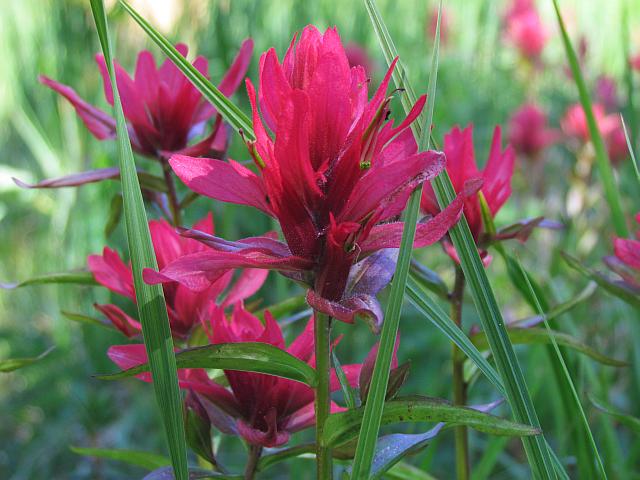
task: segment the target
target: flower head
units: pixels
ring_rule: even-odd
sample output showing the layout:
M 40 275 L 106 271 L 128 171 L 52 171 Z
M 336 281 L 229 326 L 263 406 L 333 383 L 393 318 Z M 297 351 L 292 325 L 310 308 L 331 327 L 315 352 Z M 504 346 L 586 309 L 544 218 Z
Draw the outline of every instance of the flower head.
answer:
M 544 111 L 537 104 L 529 103 L 522 106 L 514 113 L 509 121 L 509 143 L 515 150 L 519 154 L 524 156 L 529 159 L 538 159 L 542 151 L 555 141 L 558 137 L 558 133 L 554 130 L 548 128 L 547 117 Z
M 401 213 L 411 192 L 422 183 L 436 176 L 445 165 L 444 154 L 435 151 L 417 152 L 417 144 L 409 128 L 424 106 L 425 96 L 420 98 L 405 120 L 398 125 L 388 120 L 390 99 L 386 93 L 395 61 L 372 98 L 368 99 L 368 80 L 362 66 L 350 68 L 337 31 L 331 27 L 323 34 L 310 25 L 302 33 L 296 46 L 295 38 L 281 63 L 272 48 L 260 58 L 260 90 L 258 96 L 249 80 L 247 87 L 252 106 L 256 140 L 247 144 L 259 170 L 259 175 L 236 162 L 175 155 L 169 160 L 174 171 L 193 191 L 218 200 L 252 206 L 279 220 L 286 244 L 265 236 L 235 242 L 195 235 L 215 249 L 184 258 L 158 273 L 147 271 L 146 281 L 157 282 L 178 280 L 196 289 L 205 287 L 216 278 L 218 269 L 241 265 L 275 269 L 307 284 L 321 297 L 333 302 L 343 300 L 351 266 L 360 259 L 383 248 L 398 248 L 404 224 L 393 220 Z M 462 201 L 458 201 L 429 222 L 418 226 L 415 246 L 424 246 L 436 242 L 459 217 Z
M 492 216 L 495 216 L 511 194 L 511 179 L 513 174 L 515 158 L 515 151 L 509 146 L 502 150 L 501 141 L 501 130 L 499 126 L 495 128 L 488 159 L 484 169 L 480 172 L 476 163 L 473 142 L 473 124 L 462 130 L 456 126 L 444 136 L 444 151 L 447 158 L 447 170 L 456 192 L 461 192 L 468 181 L 479 178 L 483 181 L 481 189 Z M 478 197 L 474 195 L 467 198 L 464 203 L 464 213 L 476 243 L 481 243 L 484 230 L 480 204 Z M 425 185 L 421 204 L 422 210 L 429 214 L 434 215 L 440 211 L 433 188 L 429 185 Z M 450 256 L 457 260 L 457 256 L 451 243 L 445 242 L 445 249 Z
M 222 308 L 249 297 L 261 287 L 266 277 L 267 272 L 263 270 L 248 269 L 243 272 L 226 295 L 222 295 L 231 282 L 234 271 L 228 270 L 206 289 L 200 292 L 195 292 L 175 282 L 164 284 L 164 293 L 172 332 L 175 337 L 184 337 L 189 334 L 193 327 L 200 324 L 207 316 L 211 304 L 219 301 Z M 136 301 L 131 267 L 124 263 L 116 251 L 105 247 L 102 255 L 89 255 L 88 265 L 96 281 L 113 292 Z M 149 221 L 149 227 L 158 265 L 162 268 L 182 256 L 206 250 L 206 246 L 197 241 L 181 237 L 169 223 L 164 220 Z M 132 318 L 117 306 L 112 304 L 101 305 L 96 303 L 95 307 L 109 319 L 116 328 L 129 337 L 138 335 L 141 331 L 140 323 Z M 210 214 L 195 226 L 200 230 L 213 235 L 213 222 Z
M 628 156 L 628 150 L 621 120 L 617 114 L 607 114 L 604 107 L 600 104 L 593 104 L 593 112 L 596 123 L 606 145 L 610 160 L 615 164 L 617 164 Z M 565 134 L 569 137 L 583 144 L 590 141 L 591 137 L 588 125 L 584 111 L 580 104 L 574 104 L 568 108 L 561 121 L 561 126 Z
M 268 447 L 276 447 L 285 444 L 293 433 L 311 426 L 315 423 L 314 402 L 314 391 L 305 384 L 291 380 L 259 373 L 224 370 L 229 389 L 209 379 L 204 369 L 185 369 L 178 371 L 180 387 L 197 392 L 210 413 L 211 422 L 222 432 L 239 435 L 250 444 Z M 280 327 L 269 312 L 265 312 L 264 323 L 237 304 L 229 320 L 222 308 L 212 304 L 208 322 L 203 320 L 203 326 L 211 344 L 254 342 L 270 344 L 315 367 L 313 331 L 313 317 L 304 330 L 287 348 Z M 130 345 L 112 346 L 107 354 L 120 368 L 127 369 L 147 361 L 144 345 Z M 353 364 L 342 367 L 349 383 L 354 389 L 358 386 L 362 364 Z M 332 370 L 330 385 L 332 391 L 336 391 L 341 387 L 337 377 Z M 345 410 L 332 401 L 331 410 L 336 412 Z M 142 380 L 151 381 L 150 373 L 139 375 Z
M 546 44 L 549 34 L 542 21 L 536 8 L 533 0 L 514 0 L 512 3 L 505 16 L 506 38 L 516 46 L 520 52 L 522 56 L 532 61 L 538 60 Z
M 196 156 L 205 155 L 223 156 L 227 147 L 227 134 L 216 111 L 172 62 L 168 59 L 157 69 L 151 52 L 143 51 L 138 55 L 134 78 L 130 76 L 119 64 L 115 63 L 115 75 L 124 113 L 128 123 L 130 139 L 134 150 L 149 157 L 167 156 L 172 153 L 179 152 Z M 72 88 L 41 75 L 40 81 L 63 96 L 71 103 L 89 131 L 100 140 L 115 138 L 115 119 L 106 113 L 83 100 Z M 235 60 L 219 85 L 220 91 L 227 96 L 232 95 L 244 77 L 248 67 L 254 43 L 249 39 L 243 43 Z M 113 106 L 113 95 L 104 57 L 99 54 L 96 59 L 103 78 L 105 99 Z M 212 132 L 199 142 L 190 145 L 191 141 L 205 132 L 206 122 L 214 116 L 216 120 Z M 208 77 L 208 61 L 200 56 L 192 63 L 199 72 Z M 184 56 L 188 55 L 187 45 L 180 44 L 175 47 Z
M 608 266 L 622 278 L 624 286 L 635 293 L 640 294 L 640 230 L 636 234 L 636 239 L 614 238 L 614 256 L 606 257 L 605 262 Z M 636 222 L 640 224 L 640 212 L 635 216 Z

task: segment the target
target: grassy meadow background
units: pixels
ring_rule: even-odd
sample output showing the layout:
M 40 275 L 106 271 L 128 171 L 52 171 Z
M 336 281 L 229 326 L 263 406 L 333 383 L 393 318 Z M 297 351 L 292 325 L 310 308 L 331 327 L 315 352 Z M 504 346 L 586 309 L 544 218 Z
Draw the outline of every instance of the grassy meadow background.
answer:
M 93 57 L 100 47 L 87 1 L 24 0 L 0 4 L 0 282 L 22 280 L 39 274 L 85 267 L 87 254 L 99 252 L 106 243 L 122 251 L 126 242 L 121 224 L 107 240 L 104 233 L 111 201 L 121 188 L 118 182 L 105 182 L 72 189 L 30 191 L 17 188 L 10 177 L 33 181 L 93 168 L 113 166 L 118 161 L 114 142 L 97 142 L 83 126 L 68 103 L 36 81 L 41 73 L 74 87 L 87 100 L 107 110 L 100 76 Z M 123 341 L 119 334 L 69 321 L 60 311 L 78 312 L 98 317 L 91 304 L 108 302 L 107 289 L 61 285 L 32 287 L 0 292 L 0 359 L 33 356 L 55 345 L 53 353 L 35 366 L 0 376 L 0 478 L 9 480 L 48 479 L 138 479 L 145 471 L 123 464 L 81 457 L 71 452 L 69 446 L 130 448 L 163 453 L 165 446 L 151 387 L 135 380 L 112 383 L 96 380 L 91 375 L 116 370 L 104 353 L 109 345 Z M 495 123 L 505 126 L 510 114 L 527 99 L 536 99 L 549 113 L 554 128 L 568 105 L 578 101 L 575 86 L 565 73 L 566 63 L 550 0 L 537 2 L 551 34 L 542 69 L 534 71 L 503 41 L 500 24 L 505 4 L 494 0 L 444 0 L 450 34 L 441 51 L 434 122 L 437 139 L 455 124 L 474 123 L 477 160 L 484 163 Z M 344 42 L 365 45 L 375 63 L 374 86 L 384 74 L 384 62 L 362 1 L 163 0 L 131 3 L 174 42 L 182 42 L 209 59 L 212 80 L 219 80 L 246 36 L 256 40 L 250 75 L 255 80 L 259 53 L 273 46 L 282 54 L 294 33 L 310 22 L 322 28 L 337 24 Z M 611 253 L 612 228 L 600 186 L 594 180 L 585 190 L 572 173 L 576 156 L 561 143 L 545 153 L 543 195 L 536 195 L 527 163 L 519 160 L 513 182 L 513 195 L 496 219 L 499 226 L 524 217 L 540 215 L 566 223 L 562 231 L 536 231 L 526 245 L 509 244 L 557 303 L 575 295 L 588 283 L 561 260 L 559 251 L 567 251 L 591 266 L 603 268 L 601 257 Z M 569 360 L 579 392 L 588 393 L 638 417 L 640 413 L 640 326 L 637 312 L 600 290 L 558 321 L 557 326 L 608 355 L 633 363 L 623 370 L 604 366 L 571 352 Z M 589 43 L 585 71 L 590 86 L 600 73 L 616 78 L 621 98 L 625 98 L 621 0 L 561 1 L 561 5 L 573 39 L 583 34 Z M 400 361 L 412 361 L 412 371 L 404 392 L 450 397 L 450 342 L 406 304 L 401 325 Z M 426 91 L 431 44 L 428 22 L 436 3 L 414 0 L 378 1 L 416 90 Z M 564 457 L 576 454 L 572 425 L 563 412 L 543 346 L 517 348 L 543 426 L 556 450 Z M 586 403 L 586 410 L 610 478 L 640 478 L 640 438 Z M 470 433 L 476 478 L 527 478 L 519 440 Z M 264 232 L 271 227 L 265 217 L 246 208 L 199 199 L 189 210 L 186 225 L 212 210 L 218 234 L 231 239 Z M 131 72 L 139 49 L 150 48 L 159 60 L 163 58 L 125 12 L 110 5 L 110 20 L 118 60 Z M 509 283 L 502 260 L 497 255 L 487 271 L 506 319 L 522 318 L 533 314 Z M 453 436 L 448 432 L 410 461 L 440 479 L 452 478 Z M 361 360 L 375 340 L 363 322 L 352 327 L 339 324 L 335 330 L 346 335 L 337 349 L 343 364 Z M 616 171 L 627 218 L 640 209 L 640 201 L 631 163 L 626 160 Z M 451 282 L 451 262 L 436 245 L 417 253 L 418 258 Z M 311 461 L 300 458 L 269 472 L 268 478 L 312 478 Z M 265 305 L 298 293 L 272 274 L 259 295 Z M 640 0 L 629 0 L 632 53 L 640 52 Z M 470 390 L 472 404 L 495 400 L 496 394 L 483 379 Z M 239 440 L 226 438 L 221 449 L 230 466 L 242 459 Z M 240 161 L 248 157 L 237 135 L 229 155 Z M 478 322 L 470 298 L 465 305 L 464 320 L 466 327 Z M 248 112 L 248 101 L 242 87 L 234 99 Z M 635 95 L 640 100 L 640 75 L 635 75 Z M 288 333 L 298 332 L 303 322 L 297 322 Z M 394 113 L 401 111 L 400 101 L 393 101 Z M 139 159 L 151 171 L 158 166 Z

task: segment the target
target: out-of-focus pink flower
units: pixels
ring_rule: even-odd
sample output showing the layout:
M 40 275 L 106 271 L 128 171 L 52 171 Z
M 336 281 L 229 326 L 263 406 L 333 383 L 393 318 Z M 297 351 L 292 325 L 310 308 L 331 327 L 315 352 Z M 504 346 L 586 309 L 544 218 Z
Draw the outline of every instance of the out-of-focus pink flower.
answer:
M 215 237 L 201 239 L 214 248 L 182 258 L 158 272 L 145 271 L 145 280 L 153 283 L 179 281 L 197 290 L 208 287 L 224 269 L 245 266 L 278 270 L 309 285 L 315 295 L 331 302 L 343 301 L 351 267 L 356 261 L 382 249 L 400 247 L 403 223 L 394 220 L 404 208 L 411 191 L 436 176 L 444 167 L 444 154 L 435 151 L 419 152 L 410 127 L 425 104 L 426 96 L 421 96 L 406 118 L 398 126 L 388 119 L 391 98 L 386 94 L 395 60 L 374 96 L 369 101 L 367 75 L 362 67 L 350 68 L 337 30 L 331 27 L 323 34 L 311 25 L 304 29 L 297 44 L 293 41 L 281 63 L 273 48 L 260 58 L 260 89 L 258 97 L 250 81 L 247 86 L 252 108 L 256 141 L 247 143 L 259 171 L 259 175 L 238 163 L 176 155 L 169 160 L 174 172 L 195 192 L 222 201 L 251 206 L 279 220 L 286 243 L 264 236 L 231 242 Z M 415 247 L 436 243 L 460 217 L 463 199 L 459 198 L 438 215 L 417 227 Z M 352 321 L 353 313 L 340 319 Z M 276 135 L 274 140 L 267 132 L 267 127 Z
M 228 145 L 226 129 L 222 125 L 220 115 L 171 61 L 167 59 L 158 69 L 151 53 L 145 50 L 138 55 L 135 73 L 133 78 L 118 64 L 114 62 L 117 86 L 121 97 L 124 114 L 127 119 L 132 148 L 139 153 L 156 158 L 160 156 L 168 157 L 171 153 L 182 153 L 196 156 L 205 155 L 224 156 Z M 83 100 L 72 88 L 41 75 L 40 81 L 64 97 L 71 103 L 89 131 L 99 140 L 115 138 L 115 119 L 106 113 Z M 224 95 L 231 96 L 239 86 L 247 71 L 253 48 L 252 39 L 244 41 L 237 56 L 218 87 Z M 112 89 L 104 58 L 99 54 L 96 59 L 103 77 L 105 98 L 113 106 Z M 198 71 L 208 77 L 208 61 L 200 55 L 193 63 Z M 190 141 L 206 132 L 206 122 L 215 116 L 214 129 L 204 139 L 194 144 Z M 186 45 L 180 44 L 175 47 L 185 58 L 188 50 Z
M 195 292 L 177 283 L 165 283 L 163 287 L 172 332 L 175 337 L 186 337 L 194 326 L 199 324 L 207 317 L 211 305 L 218 301 L 224 307 L 246 299 L 258 290 L 263 284 L 268 272 L 264 270 L 248 269 L 243 271 L 226 295 L 222 295 L 231 282 L 235 270 L 227 270 L 208 288 L 200 292 Z M 88 266 L 96 281 L 118 295 L 124 296 L 136 302 L 132 271 L 130 265 L 125 264 L 115 250 L 105 247 L 102 255 L 89 255 Z M 181 237 L 169 223 L 164 220 L 149 221 L 149 227 L 157 261 L 160 268 L 183 256 L 206 250 L 206 246 L 197 241 Z M 141 331 L 141 325 L 114 304 L 95 304 L 96 308 L 108 318 L 116 328 L 129 337 L 138 335 Z M 194 226 L 199 230 L 210 234 L 214 232 L 212 217 L 209 215 Z
M 628 152 L 623 127 L 620 119 L 617 114 L 606 114 L 603 106 L 599 104 L 594 104 L 592 108 L 600 132 L 607 148 L 610 159 L 615 165 L 628 156 Z M 590 134 L 584 111 L 580 104 L 575 104 L 570 106 L 561 121 L 561 125 L 562 129 L 566 135 L 579 141 L 585 143 L 591 140 Z
M 519 154 L 531 159 L 537 159 L 542 151 L 557 140 L 559 135 L 557 131 L 548 128 L 546 113 L 538 105 L 531 103 L 527 103 L 522 106 L 514 113 L 509 121 L 509 126 L 508 133 L 509 143 L 515 150 Z
M 506 38 L 517 47 L 522 56 L 532 61 L 538 60 L 546 44 L 549 34 L 540 17 L 533 0 L 514 0 L 511 4 L 505 16 L 505 32 Z
M 456 126 L 444 136 L 444 150 L 447 160 L 447 171 L 454 187 L 457 192 L 462 191 L 466 182 L 479 177 L 483 180 L 481 190 L 487 202 L 491 215 L 495 216 L 511 194 L 511 179 L 514 171 L 515 151 L 508 145 L 503 151 L 501 143 L 501 130 L 499 126 L 495 128 L 490 152 L 484 170 L 479 171 L 476 163 L 473 142 L 473 125 L 469 125 L 463 130 Z M 477 195 L 466 198 L 464 205 L 464 214 L 474 238 L 478 244 L 484 229 L 479 201 Z M 421 207 L 427 213 L 433 215 L 440 211 L 434 191 L 430 184 L 425 184 L 423 192 Z M 451 257 L 457 260 L 453 246 L 445 243 L 445 249 Z
M 266 447 L 276 447 L 285 444 L 293 433 L 311 426 L 315 423 L 314 402 L 314 391 L 303 383 L 265 374 L 228 370 L 224 372 L 230 388 L 226 388 L 208 378 L 205 369 L 185 369 L 178 371 L 179 383 L 181 387 L 198 393 L 208 410 L 211 423 L 224 433 L 239 435 L 250 444 Z M 287 348 L 280 327 L 269 312 L 265 312 L 264 323 L 238 305 L 233 311 L 231 319 L 227 319 L 222 307 L 213 306 L 207 321 L 203 321 L 203 326 L 211 344 L 254 342 L 270 344 L 315 367 L 313 327 L 313 318 L 309 322 L 304 330 Z M 127 369 L 144 363 L 148 360 L 143 344 L 112 346 L 107 354 L 120 368 Z M 342 367 L 348 382 L 354 388 L 359 387 L 362 365 L 353 363 Z M 332 369 L 330 383 L 331 392 L 340 389 L 340 382 Z M 331 412 L 337 412 L 345 410 L 332 401 Z M 150 373 L 145 373 L 137 377 L 147 382 L 151 381 Z
M 361 45 L 355 42 L 351 42 L 344 46 L 348 62 L 348 63 L 351 68 L 361 66 L 363 67 L 367 76 L 371 78 L 374 68 L 374 63 L 365 48 Z
M 581 104 L 577 103 L 572 105 L 568 108 L 560 122 L 563 132 L 568 136 L 576 139 L 582 142 L 588 142 L 591 138 L 585 114 Z M 605 137 L 611 133 L 616 127 L 616 117 L 612 115 L 607 115 L 603 106 L 599 104 L 593 104 L 592 108 L 596 122 L 602 135 Z
M 619 107 L 619 101 L 616 82 L 612 77 L 605 75 L 600 75 L 596 81 L 595 94 L 597 102 L 603 105 L 606 111 L 616 111 Z
M 447 44 L 449 40 L 451 31 L 451 24 L 449 12 L 443 5 L 442 7 L 440 21 L 440 42 L 443 46 Z M 432 41 L 435 37 L 436 33 L 438 17 L 438 7 L 434 7 L 429 10 L 428 28 L 427 32 L 429 36 L 428 40 Z
M 636 55 L 629 59 L 630 64 L 632 68 L 638 71 L 640 71 L 640 53 Z
M 611 161 L 614 165 L 618 165 L 629 156 L 629 152 L 623 125 L 618 117 L 617 125 L 605 139 L 608 154 Z
M 640 295 L 640 230 L 636 232 L 636 239 L 614 238 L 614 252 L 615 256 L 605 258 L 605 263 L 622 278 L 626 287 Z M 640 224 L 640 212 L 635 217 L 636 222 Z

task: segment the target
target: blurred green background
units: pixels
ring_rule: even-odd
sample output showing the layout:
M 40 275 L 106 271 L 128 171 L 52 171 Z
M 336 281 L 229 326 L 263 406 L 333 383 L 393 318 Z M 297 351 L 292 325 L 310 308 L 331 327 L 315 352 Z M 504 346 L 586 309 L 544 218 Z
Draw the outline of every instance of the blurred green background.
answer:
M 106 109 L 101 80 L 93 58 L 99 47 L 87 1 L 24 0 L 0 2 L 0 239 L 0 281 L 22 280 L 41 273 L 84 268 L 87 254 L 99 252 L 105 244 L 124 249 L 122 225 L 107 241 L 104 234 L 111 198 L 119 192 L 118 182 L 106 182 L 73 189 L 30 191 L 17 188 L 10 177 L 33 181 L 92 168 L 113 166 L 117 160 L 113 142 L 98 142 L 86 131 L 70 105 L 36 81 L 41 73 L 74 87 L 88 101 Z M 69 445 L 127 448 L 165 452 L 152 388 L 140 382 L 105 383 L 92 378 L 95 373 L 114 370 L 105 353 L 109 345 L 123 341 L 118 334 L 70 322 L 61 315 L 61 309 L 95 316 L 93 302 L 106 303 L 110 296 L 106 289 L 70 286 L 40 286 L 0 292 L 0 359 L 33 356 L 54 345 L 56 350 L 38 365 L 0 376 L 0 478 L 13 480 L 46 479 L 141 479 L 144 471 L 122 464 L 81 457 L 70 452 Z M 544 67 L 532 70 L 503 39 L 500 26 L 506 3 L 488 0 L 445 0 L 449 37 L 441 52 L 434 128 L 437 138 L 454 125 L 474 122 L 478 162 L 484 162 L 494 124 L 506 124 L 510 114 L 527 99 L 537 99 L 550 113 L 554 128 L 566 107 L 577 100 L 574 84 L 566 75 L 564 55 L 549 0 L 537 3 L 552 37 L 543 55 Z M 337 24 L 344 42 L 358 42 L 368 50 L 374 62 L 374 85 L 384 73 L 382 58 L 362 1 L 341 1 L 163 0 L 131 3 L 174 42 L 184 42 L 210 60 L 212 80 L 219 80 L 245 37 L 252 36 L 256 47 L 250 75 L 255 80 L 258 54 L 272 46 L 283 53 L 295 32 L 311 22 L 321 28 Z M 574 296 L 586 283 L 560 261 L 558 251 L 567 250 L 591 265 L 601 266 L 601 257 L 611 252 L 611 232 L 600 188 L 593 185 L 582 194 L 586 202 L 575 219 L 567 217 L 569 192 L 574 188 L 574 153 L 559 144 L 546 153 L 544 196 L 535 196 L 528 163 L 518 162 L 513 196 L 497 218 L 498 225 L 538 214 L 567 222 L 563 232 L 537 231 L 525 246 L 511 245 L 558 302 Z M 579 390 L 607 400 L 625 411 L 639 415 L 640 341 L 637 312 L 600 291 L 562 319 L 560 327 L 608 354 L 635 363 L 625 370 L 599 366 L 571 355 Z M 585 72 L 590 83 L 603 72 L 616 78 L 622 98 L 625 66 L 621 33 L 622 0 L 561 1 L 573 39 L 583 36 L 589 41 Z M 401 327 L 400 361 L 411 360 L 413 367 L 405 392 L 449 397 L 450 346 L 444 337 L 407 305 Z M 379 1 L 379 5 L 416 89 L 426 91 L 431 42 L 427 25 L 436 3 L 415 0 Z M 542 423 L 562 456 L 575 455 L 572 433 L 562 413 L 543 348 L 534 346 L 519 350 Z M 587 411 L 611 478 L 640 478 L 640 441 L 587 404 Z M 482 462 L 491 478 L 525 478 L 519 442 L 472 434 L 473 463 Z M 190 208 L 187 223 L 213 209 L 219 235 L 233 239 L 269 229 L 268 220 L 246 208 L 217 204 L 201 198 Z M 111 5 L 110 23 L 119 61 L 131 72 L 139 49 L 149 48 L 163 58 L 125 12 Z M 446 434 L 411 461 L 439 478 L 452 478 L 452 435 Z M 508 283 L 503 263 L 496 257 L 488 272 L 506 317 L 512 319 L 532 314 Z M 337 350 L 343 364 L 362 359 L 375 340 L 364 324 L 337 327 L 345 336 Z M 617 172 L 628 216 L 640 207 L 630 163 L 625 161 Z M 418 254 L 423 262 L 451 281 L 451 263 L 436 245 Z M 267 478 L 310 478 L 310 461 L 301 459 L 268 473 Z M 289 285 L 272 277 L 260 295 L 266 305 L 290 295 Z M 640 1 L 629 1 L 632 52 L 640 52 Z M 224 439 L 222 456 L 232 465 L 242 460 L 239 442 Z M 482 381 L 470 391 L 473 404 L 495 399 L 495 393 Z M 236 137 L 230 155 L 243 161 L 248 155 Z M 469 299 L 464 314 L 467 326 L 477 322 Z M 248 102 L 242 88 L 235 98 L 247 112 Z M 149 170 L 157 167 L 140 160 Z

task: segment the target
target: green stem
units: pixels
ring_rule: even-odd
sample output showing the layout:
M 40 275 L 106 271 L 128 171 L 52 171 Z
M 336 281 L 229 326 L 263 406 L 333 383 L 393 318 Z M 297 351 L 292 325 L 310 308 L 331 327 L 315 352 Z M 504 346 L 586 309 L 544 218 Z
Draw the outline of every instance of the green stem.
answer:
M 161 160 L 164 178 L 167 186 L 169 205 L 172 217 L 172 224 L 178 227 L 181 223 L 181 211 L 180 203 L 178 200 L 174 181 L 169 163 L 163 156 Z
M 330 407 L 330 338 L 331 320 L 328 315 L 316 311 L 314 325 L 316 367 L 317 375 L 317 382 L 315 400 L 316 426 L 316 443 L 317 477 L 320 480 L 331 480 L 332 476 L 332 457 L 331 450 L 321 446 L 325 421 L 329 415 Z
M 461 426 L 454 429 L 455 446 L 456 470 L 458 480 L 467 480 L 469 477 L 469 453 L 467 427 Z M 464 406 L 466 403 L 466 393 L 467 386 L 464 379 L 464 356 L 460 354 L 458 347 L 453 343 L 452 352 L 453 382 L 453 396 L 454 404 Z M 465 284 L 464 275 L 460 266 L 456 264 L 455 271 L 455 275 L 454 288 L 451 294 L 451 318 L 459 328 L 462 322 L 462 309 Z
M 262 453 L 262 446 L 250 445 L 249 448 L 249 454 L 246 467 L 245 466 L 244 480 L 252 480 L 254 479 L 260 457 Z

